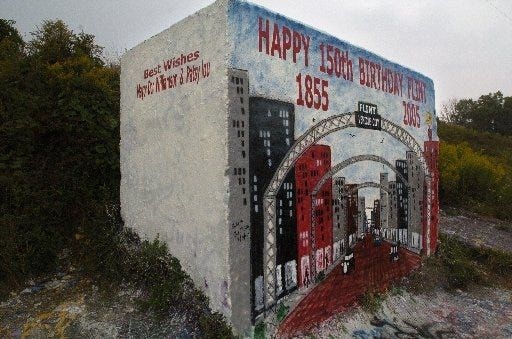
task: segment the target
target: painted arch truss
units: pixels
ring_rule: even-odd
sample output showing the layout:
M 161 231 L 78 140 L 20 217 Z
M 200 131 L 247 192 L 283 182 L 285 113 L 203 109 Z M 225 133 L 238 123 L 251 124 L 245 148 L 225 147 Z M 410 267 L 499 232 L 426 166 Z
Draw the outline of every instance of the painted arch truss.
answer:
M 350 112 L 329 117 L 318 122 L 310 128 L 298 138 L 288 151 L 277 169 L 264 194 L 263 200 L 264 224 L 264 296 L 265 309 L 270 309 L 276 302 L 276 257 L 277 253 L 276 240 L 276 195 L 286 176 L 300 156 L 310 147 L 326 136 L 337 131 L 347 128 L 356 127 L 355 116 L 355 112 Z M 381 130 L 387 133 L 404 144 L 407 148 L 415 153 L 419 160 L 426 175 L 428 176 L 428 168 L 424 159 L 422 146 L 417 143 L 410 133 L 401 127 L 388 120 L 381 118 Z

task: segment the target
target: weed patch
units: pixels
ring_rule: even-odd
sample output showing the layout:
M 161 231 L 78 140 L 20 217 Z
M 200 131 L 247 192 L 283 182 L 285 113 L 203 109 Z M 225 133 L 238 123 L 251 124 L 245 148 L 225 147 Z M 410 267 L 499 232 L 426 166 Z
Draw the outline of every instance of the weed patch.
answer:
M 265 339 L 266 327 L 265 323 L 263 321 L 255 326 L 254 333 L 254 339 Z
M 473 285 L 480 286 L 499 286 L 511 288 L 512 284 L 512 254 L 488 248 L 479 248 L 473 247 L 451 236 L 440 234 L 440 246 L 439 255 L 426 258 L 421 269 L 411 275 L 408 279 L 407 289 L 414 293 L 425 293 L 434 289 L 440 284 L 447 290 L 461 289 L 464 290 Z
M 512 224 L 500 224 L 496 226 L 496 229 L 507 232 L 512 232 Z
M 368 290 L 359 298 L 359 302 L 362 308 L 367 312 L 373 314 L 377 312 L 382 308 L 382 304 L 385 299 L 385 295 L 381 293 L 377 292 L 373 290 Z
M 288 313 L 289 309 L 289 306 L 284 305 L 284 303 L 280 303 L 277 311 L 276 317 L 279 323 L 280 322 L 285 318 Z

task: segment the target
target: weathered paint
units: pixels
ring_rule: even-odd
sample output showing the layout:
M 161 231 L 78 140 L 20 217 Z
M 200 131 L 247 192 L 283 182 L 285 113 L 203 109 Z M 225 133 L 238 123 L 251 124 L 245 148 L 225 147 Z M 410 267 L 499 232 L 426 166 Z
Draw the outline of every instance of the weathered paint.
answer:
M 370 232 L 389 241 L 399 241 L 407 250 L 428 255 L 436 248 L 438 211 L 437 192 L 437 155 L 439 146 L 436 131 L 434 92 L 432 81 L 424 76 L 341 40 L 247 2 L 220 0 L 134 48 L 123 57 L 121 81 L 121 189 L 122 211 L 126 224 L 150 238 L 160 236 L 210 298 L 212 308 L 225 314 L 239 333 L 245 334 L 284 296 L 313 282 L 317 275 L 351 254 L 351 248 L 364 233 Z
M 157 237 L 166 242 L 171 253 L 177 257 L 198 286 L 202 286 L 211 302 L 211 306 L 231 318 L 232 302 L 229 294 L 232 278 L 229 262 L 231 225 L 237 218 L 229 219 L 230 186 L 227 172 L 229 168 L 227 111 L 228 107 L 227 49 L 229 45 L 226 38 L 227 25 L 226 2 L 217 2 L 142 43 L 124 55 L 121 64 L 121 195 L 122 215 L 126 224 L 150 239 Z M 150 74 L 151 69 L 158 73 Z

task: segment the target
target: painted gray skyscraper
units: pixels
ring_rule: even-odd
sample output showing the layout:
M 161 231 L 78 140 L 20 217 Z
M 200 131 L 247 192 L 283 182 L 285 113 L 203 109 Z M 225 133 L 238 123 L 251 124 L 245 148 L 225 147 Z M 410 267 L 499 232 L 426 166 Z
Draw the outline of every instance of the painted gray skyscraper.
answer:
M 380 189 L 380 225 L 377 225 L 382 229 L 388 229 L 389 200 L 390 197 L 388 193 L 382 189 Z M 380 173 L 380 182 L 381 186 L 389 188 L 388 173 Z
M 367 227 L 366 223 L 367 219 L 366 216 L 366 212 L 365 197 L 363 196 L 359 196 L 358 199 L 358 216 L 357 229 L 358 227 L 357 235 L 358 237 L 366 231 L 366 227 Z
M 344 195 L 345 179 L 344 177 L 334 177 L 332 182 L 333 184 L 333 253 L 333 259 L 336 260 L 344 253 L 347 245 L 345 240 L 346 236 L 346 214 L 347 216 L 346 196 Z
M 250 213 L 252 246 L 251 251 L 251 272 L 253 283 L 253 314 L 254 320 L 262 314 L 264 303 L 263 297 L 264 241 L 264 222 L 263 195 L 277 168 L 294 141 L 294 129 L 295 117 L 293 104 L 286 102 L 260 97 L 250 96 L 248 100 L 249 104 L 249 122 L 252 127 L 249 131 L 249 175 L 250 185 L 249 189 L 251 197 L 250 201 L 251 209 Z M 295 289 L 297 285 L 297 271 L 296 262 L 297 252 L 295 204 L 295 182 L 294 171 L 290 171 L 287 175 L 276 196 L 277 227 L 276 238 L 276 293 L 278 298 L 282 297 Z
M 406 183 L 399 177 L 396 178 L 397 196 L 397 203 L 398 207 L 397 209 L 398 237 L 402 244 L 406 244 L 408 241 L 407 235 L 409 222 L 408 224 L 409 219 L 408 214 L 408 192 Z M 408 178 L 407 169 L 408 171 L 407 161 L 399 159 L 395 161 L 397 171 L 401 173 L 403 177 Z
M 239 312 L 246 317 L 250 317 L 250 298 L 246 298 L 251 292 L 250 280 L 250 248 L 251 244 L 250 215 L 249 172 L 248 141 L 249 120 L 248 113 L 249 109 L 248 78 L 246 71 L 229 69 L 228 74 L 229 79 L 228 92 L 229 101 L 228 106 L 229 117 L 228 138 L 228 162 L 230 166 L 229 187 L 231 193 L 229 197 L 230 229 L 230 259 L 232 263 L 230 268 L 232 276 L 238 276 L 239 284 L 232 284 L 233 297 L 239 301 L 232 304 L 233 312 Z
M 425 176 L 418 158 L 413 152 L 409 151 L 406 154 L 407 161 L 408 187 L 408 231 L 409 245 L 410 249 L 419 252 L 421 248 L 422 218 L 423 198 L 424 180 Z
M 397 215 L 398 207 L 398 203 L 397 186 L 396 181 L 390 181 L 389 184 L 390 195 L 389 200 L 389 204 L 388 225 L 386 235 L 387 238 L 395 241 L 397 240 L 396 235 L 396 230 L 398 227 Z

